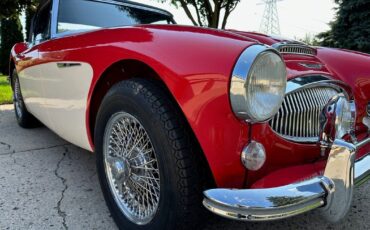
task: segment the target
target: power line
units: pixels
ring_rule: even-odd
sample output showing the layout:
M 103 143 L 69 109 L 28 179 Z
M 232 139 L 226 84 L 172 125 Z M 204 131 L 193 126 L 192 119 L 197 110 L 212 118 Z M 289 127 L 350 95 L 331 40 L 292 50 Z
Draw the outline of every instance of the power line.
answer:
M 278 13 L 277 6 L 277 1 L 283 1 L 281 0 L 262 0 L 264 1 L 260 4 L 265 4 L 265 8 L 262 20 L 260 26 L 260 32 L 267 34 L 272 34 L 279 35 L 281 34 L 280 30 L 280 26 Z

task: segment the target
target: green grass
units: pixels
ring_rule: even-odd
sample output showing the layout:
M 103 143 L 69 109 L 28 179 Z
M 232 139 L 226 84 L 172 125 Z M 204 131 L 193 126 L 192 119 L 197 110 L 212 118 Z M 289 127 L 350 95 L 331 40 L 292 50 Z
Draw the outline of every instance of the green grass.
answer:
M 6 76 L 0 75 L 0 105 L 4 104 L 8 104 L 12 103 L 12 92 L 11 88 L 9 84 Z

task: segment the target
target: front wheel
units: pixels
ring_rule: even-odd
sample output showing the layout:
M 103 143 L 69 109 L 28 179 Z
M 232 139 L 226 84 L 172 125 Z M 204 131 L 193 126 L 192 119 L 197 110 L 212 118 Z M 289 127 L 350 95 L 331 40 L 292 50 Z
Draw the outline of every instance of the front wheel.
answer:
M 122 81 L 111 88 L 105 97 L 99 110 L 95 132 L 95 143 L 97 158 L 97 167 L 102 190 L 107 204 L 119 228 L 124 229 L 180 229 L 199 228 L 201 219 L 208 214 L 202 207 L 202 192 L 205 188 L 204 179 L 201 171 L 207 168 L 200 165 L 201 160 L 197 157 L 202 153 L 196 151 L 194 140 L 190 134 L 183 117 L 176 106 L 162 89 L 152 82 L 141 79 Z

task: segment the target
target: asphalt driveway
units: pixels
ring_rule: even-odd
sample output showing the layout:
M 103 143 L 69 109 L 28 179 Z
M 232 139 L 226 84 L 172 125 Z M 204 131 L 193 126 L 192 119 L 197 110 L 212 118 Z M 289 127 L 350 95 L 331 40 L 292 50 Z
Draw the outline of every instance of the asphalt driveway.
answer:
M 95 155 L 72 145 L 64 141 L 46 128 L 39 128 L 31 130 L 25 130 L 18 127 L 15 120 L 12 106 L 0 106 L 0 229 L 116 229 L 105 204 L 100 189 L 95 167 Z M 370 182 L 356 191 L 352 210 L 347 219 L 337 225 L 330 225 L 321 219 L 317 213 L 312 213 L 283 221 L 255 224 L 234 222 L 215 217 L 210 220 L 206 220 L 208 229 L 311 229 L 370 229 Z

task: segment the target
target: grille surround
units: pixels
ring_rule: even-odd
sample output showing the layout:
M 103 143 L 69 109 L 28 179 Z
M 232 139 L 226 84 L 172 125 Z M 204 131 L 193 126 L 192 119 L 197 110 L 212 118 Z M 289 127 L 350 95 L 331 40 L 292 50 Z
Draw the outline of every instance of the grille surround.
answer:
M 316 56 L 317 54 L 317 50 L 314 48 L 307 45 L 303 43 L 297 42 L 279 42 L 281 43 L 276 43 L 272 45 L 272 46 L 282 54 L 294 54 L 299 55 Z
M 301 45 L 281 45 L 278 49 L 279 52 L 283 54 L 298 54 L 302 55 L 315 56 L 316 54 L 316 50 L 310 47 Z
M 339 86 L 332 84 L 309 84 L 311 85 L 301 87 L 286 94 L 282 105 L 278 112 L 269 122 L 271 129 L 278 135 L 288 140 L 305 143 L 313 143 L 318 141 L 320 129 L 320 125 L 319 120 L 321 112 L 329 100 L 336 95 L 344 91 Z

